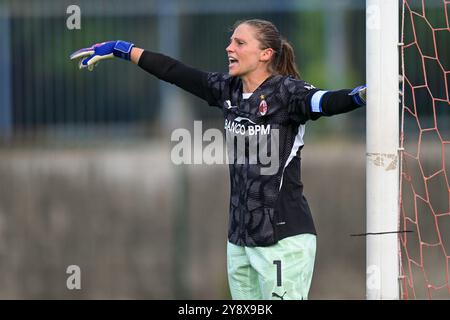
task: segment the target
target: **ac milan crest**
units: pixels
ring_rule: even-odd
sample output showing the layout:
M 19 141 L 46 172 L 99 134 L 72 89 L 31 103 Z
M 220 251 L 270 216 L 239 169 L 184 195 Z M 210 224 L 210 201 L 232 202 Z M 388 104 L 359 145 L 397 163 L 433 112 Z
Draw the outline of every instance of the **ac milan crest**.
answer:
M 268 106 L 266 101 L 264 95 L 262 95 L 260 96 L 261 100 L 259 107 L 259 112 L 262 116 L 266 114 L 268 109 Z

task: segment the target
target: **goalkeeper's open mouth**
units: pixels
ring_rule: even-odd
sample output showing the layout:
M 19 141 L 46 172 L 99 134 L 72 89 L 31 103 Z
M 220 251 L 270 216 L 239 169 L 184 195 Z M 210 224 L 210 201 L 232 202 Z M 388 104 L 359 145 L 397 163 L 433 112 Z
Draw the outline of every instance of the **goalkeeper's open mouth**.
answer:
M 229 56 L 228 58 L 229 64 L 229 68 L 231 68 L 237 65 L 238 64 L 238 60 L 236 58 Z

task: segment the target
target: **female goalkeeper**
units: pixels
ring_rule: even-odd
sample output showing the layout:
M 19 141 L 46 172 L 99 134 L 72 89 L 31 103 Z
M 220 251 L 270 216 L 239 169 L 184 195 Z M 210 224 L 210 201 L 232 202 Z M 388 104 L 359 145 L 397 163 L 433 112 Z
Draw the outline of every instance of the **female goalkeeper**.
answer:
M 228 58 L 228 74 L 200 71 L 164 55 L 138 48 L 126 41 L 109 41 L 79 50 L 71 55 L 71 59 L 82 58 L 80 68 L 92 69 L 99 60 L 115 57 L 129 60 L 160 79 L 171 83 L 203 99 L 210 105 L 221 109 L 225 120 L 225 132 L 248 137 L 252 134 L 265 135 L 271 146 L 271 152 L 279 157 L 277 169 L 269 174 L 264 173 L 264 166 L 260 160 L 250 164 L 254 150 L 244 143 L 244 156 L 247 161 L 239 162 L 232 160 L 229 166 L 231 187 L 229 209 L 229 223 L 227 253 L 227 265 L 230 290 L 233 299 L 307 299 L 313 273 L 316 248 L 316 233 L 309 207 L 303 193 L 300 171 L 300 152 L 303 146 L 304 125 L 309 120 L 315 120 L 322 116 L 330 116 L 351 111 L 365 105 L 365 86 L 335 91 L 320 90 L 300 79 L 294 60 L 294 53 L 290 44 L 281 37 L 279 31 L 271 22 L 260 20 L 248 20 L 237 22 L 226 51 Z

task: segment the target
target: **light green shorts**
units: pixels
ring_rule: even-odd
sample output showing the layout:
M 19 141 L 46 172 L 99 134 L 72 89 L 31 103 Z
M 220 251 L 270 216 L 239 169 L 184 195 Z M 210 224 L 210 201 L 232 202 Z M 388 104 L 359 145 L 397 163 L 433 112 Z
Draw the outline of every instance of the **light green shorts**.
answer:
M 274 245 L 266 247 L 246 247 L 238 246 L 228 242 L 227 249 L 227 257 L 228 279 L 231 293 L 233 300 L 255 300 L 262 299 L 269 300 L 273 299 L 290 300 L 296 300 L 307 299 L 313 274 L 314 265 L 316 250 L 316 236 L 311 234 L 302 234 L 283 239 Z

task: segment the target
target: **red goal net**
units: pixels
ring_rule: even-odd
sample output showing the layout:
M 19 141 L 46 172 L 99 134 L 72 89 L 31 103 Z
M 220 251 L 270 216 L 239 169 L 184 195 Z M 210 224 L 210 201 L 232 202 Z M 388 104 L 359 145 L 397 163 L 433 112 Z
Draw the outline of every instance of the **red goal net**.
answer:
M 401 278 L 401 298 L 405 299 L 450 298 L 449 271 L 450 247 L 450 206 L 449 202 L 450 146 L 450 105 L 449 96 L 450 74 L 450 27 L 449 22 L 450 0 L 403 0 L 403 9 L 401 42 L 402 68 L 402 95 L 401 152 L 400 213 L 399 230 L 406 231 L 400 234 Z

